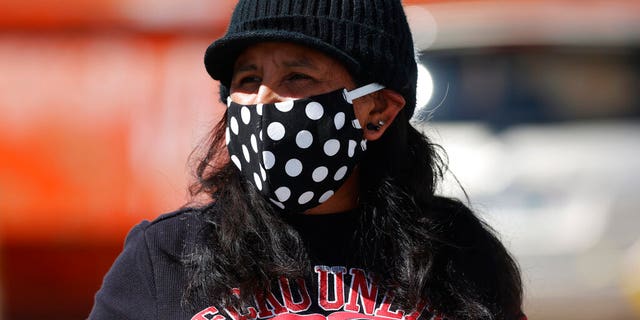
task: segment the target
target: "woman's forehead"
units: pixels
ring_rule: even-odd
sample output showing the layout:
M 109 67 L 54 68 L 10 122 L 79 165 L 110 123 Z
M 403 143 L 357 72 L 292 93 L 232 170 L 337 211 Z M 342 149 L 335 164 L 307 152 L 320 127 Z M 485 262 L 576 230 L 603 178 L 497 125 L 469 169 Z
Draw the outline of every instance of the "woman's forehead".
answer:
M 279 66 L 286 67 L 297 67 L 313 69 L 321 69 L 328 66 L 339 64 L 336 60 L 315 49 L 305 46 L 292 43 L 282 42 L 261 42 L 248 47 L 239 55 L 234 64 L 234 70 L 236 71 L 251 67 L 266 62 L 272 62 Z

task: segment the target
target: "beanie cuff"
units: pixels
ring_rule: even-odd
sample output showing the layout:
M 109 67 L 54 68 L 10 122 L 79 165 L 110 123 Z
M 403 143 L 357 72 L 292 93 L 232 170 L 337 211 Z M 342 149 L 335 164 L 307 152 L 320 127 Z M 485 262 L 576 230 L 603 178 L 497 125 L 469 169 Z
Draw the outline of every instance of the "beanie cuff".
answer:
M 233 72 L 234 64 L 238 56 L 248 47 L 257 43 L 264 42 L 285 42 L 303 45 L 317 50 L 341 62 L 353 76 L 360 73 L 360 65 L 353 57 L 341 50 L 317 38 L 298 32 L 279 30 L 268 30 L 255 30 L 229 34 L 211 43 L 205 52 L 204 61 L 207 72 L 212 78 L 220 81 L 223 85 L 228 86 Z

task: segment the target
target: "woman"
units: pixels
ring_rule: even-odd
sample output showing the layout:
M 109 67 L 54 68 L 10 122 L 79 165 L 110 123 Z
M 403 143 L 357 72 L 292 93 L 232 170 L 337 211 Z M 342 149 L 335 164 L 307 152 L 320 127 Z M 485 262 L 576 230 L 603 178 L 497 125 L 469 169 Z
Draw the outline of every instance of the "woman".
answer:
M 208 73 L 221 83 L 221 99 L 229 105 L 225 117 L 212 132 L 207 154 L 197 168 L 198 183 L 193 188 L 194 193 L 210 195 L 210 205 L 187 208 L 136 226 L 128 236 L 125 248 L 98 291 L 90 319 L 261 319 L 268 318 L 369 319 L 526 319 L 521 311 L 522 293 L 518 268 L 501 243 L 481 221 L 461 202 L 434 195 L 443 168 L 431 143 L 408 123 L 415 105 L 417 72 L 411 36 L 400 0 L 321 0 L 311 1 L 241 0 L 235 9 L 227 35 L 211 44 L 204 57 Z

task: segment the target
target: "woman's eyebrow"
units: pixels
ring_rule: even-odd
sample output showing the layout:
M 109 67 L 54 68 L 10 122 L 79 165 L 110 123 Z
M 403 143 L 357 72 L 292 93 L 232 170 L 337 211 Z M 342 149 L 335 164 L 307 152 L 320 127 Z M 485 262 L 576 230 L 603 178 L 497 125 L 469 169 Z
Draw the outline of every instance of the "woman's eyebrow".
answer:
M 319 69 L 316 64 L 314 64 L 312 60 L 306 57 L 301 57 L 301 58 L 289 60 L 282 61 L 282 66 L 290 68 L 305 68 L 313 70 L 317 70 Z M 252 71 L 256 71 L 258 68 L 256 64 L 248 62 L 244 63 L 240 62 L 234 69 L 234 73 L 241 72 Z
M 317 70 L 318 68 L 316 64 L 314 64 L 312 60 L 307 57 L 302 57 L 297 59 L 284 61 L 283 64 L 286 67 L 297 67 L 308 68 L 313 70 Z
M 233 69 L 234 73 L 238 72 L 253 71 L 257 70 L 258 69 L 256 65 L 254 64 L 249 63 L 247 64 L 240 64 L 235 68 Z

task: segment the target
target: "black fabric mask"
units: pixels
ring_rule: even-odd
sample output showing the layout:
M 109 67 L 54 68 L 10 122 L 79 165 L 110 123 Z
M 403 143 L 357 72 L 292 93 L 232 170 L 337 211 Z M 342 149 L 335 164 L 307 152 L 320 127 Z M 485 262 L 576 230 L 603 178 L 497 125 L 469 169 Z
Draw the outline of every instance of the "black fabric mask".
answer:
M 352 103 L 354 99 L 384 88 L 377 84 L 370 84 L 349 92 L 343 89 L 303 99 L 280 102 L 272 104 L 242 105 L 228 99 L 226 142 L 231 159 L 243 176 L 255 186 L 266 199 L 284 211 L 301 213 L 326 201 L 340 188 L 352 172 L 366 148 L 366 141 L 363 137 L 363 131 L 355 115 Z

